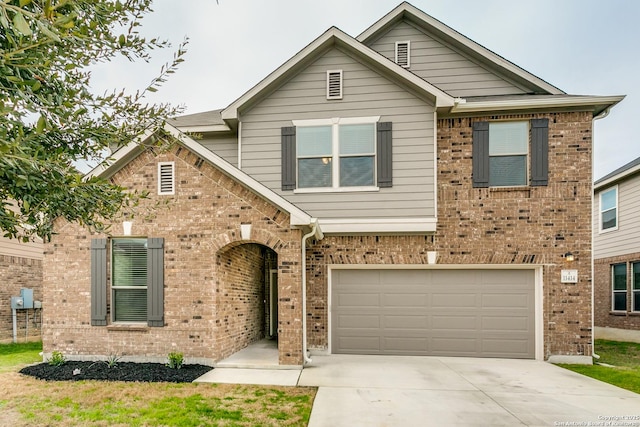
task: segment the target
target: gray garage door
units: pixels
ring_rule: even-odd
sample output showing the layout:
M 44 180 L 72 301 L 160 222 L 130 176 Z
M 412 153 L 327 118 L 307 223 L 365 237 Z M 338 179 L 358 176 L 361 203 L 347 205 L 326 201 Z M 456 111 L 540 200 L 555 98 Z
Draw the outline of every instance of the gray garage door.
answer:
M 332 270 L 332 303 L 331 314 L 332 352 L 350 354 L 425 355 L 521 358 L 535 358 L 534 309 L 534 270 Z

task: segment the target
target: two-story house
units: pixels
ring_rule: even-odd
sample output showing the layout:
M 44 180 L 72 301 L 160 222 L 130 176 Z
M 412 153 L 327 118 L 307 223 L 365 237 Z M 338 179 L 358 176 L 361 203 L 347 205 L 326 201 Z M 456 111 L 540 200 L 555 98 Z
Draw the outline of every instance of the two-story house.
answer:
M 594 241 L 594 254 L 595 334 L 597 338 L 604 338 L 640 342 L 640 214 L 640 157 L 599 179 L 594 184 L 594 212 L 593 219 Z
M 355 38 L 332 27 L 224 109 L 180 117 L 117 151 L 112 162 L 92 172 L 128 188 L 149 191 L 153 197 L 141 203 L 142 212 L 125 212 L 108 234 L 92 234 L 78 225 L 59 220 L 45 255 L 44 353 L 60 350 L 71 359 L 116 355 L 162 360 L 169 351 L 182 351 L 189 360 L 212 364 L 263 337 L 277 337 L 281 365 L 303 365 L 309 351 L 356 354 L 439 355 L 591 361 L 592 346 L 591 230 L 593 119 L 606 114 L 623 96 L 572 96 L 524 70 L 407 3 L 403 3 Z M 161 139 L 163 147 L 148 143 Z

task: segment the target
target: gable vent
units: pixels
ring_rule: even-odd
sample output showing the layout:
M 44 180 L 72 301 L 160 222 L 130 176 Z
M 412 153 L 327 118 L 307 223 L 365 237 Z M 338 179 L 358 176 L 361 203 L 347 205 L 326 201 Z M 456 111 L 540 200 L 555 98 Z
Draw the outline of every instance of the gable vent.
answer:
M 396 42 L 396 63 L 401 66 L 405 68 L 410 68 L 410 41 L 403 41 L 401 42 Z
M 342 99 L 342 70 L 333 70 L 331 71 L 327 71 L 327 99 Z
M 159 162 L 158 165 L 158 195 L 173 195 L 175 192 L 175 162 Z

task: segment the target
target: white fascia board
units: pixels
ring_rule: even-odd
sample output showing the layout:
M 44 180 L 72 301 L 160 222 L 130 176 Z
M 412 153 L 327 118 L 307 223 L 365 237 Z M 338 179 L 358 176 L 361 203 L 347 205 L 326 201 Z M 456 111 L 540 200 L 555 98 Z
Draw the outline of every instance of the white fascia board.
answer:
M 472 101 L 458 103 L 453 106 L 450 111 L 452 113 L 470 113 L 492 111 L 521 110 L 532 109 L 546 109 L 576 107 L 588 107 L 598 105 L 609 105 L 608 109 L 623 100 L 625 96 L 569 96 L 560 98 L 554 97 L 547 99 L 525 98 L 517 100 L 512 99 L 508 100 Z
M 84 179 L 88 179 L 94 177 L 101 176 L 119 166 L 122 162 L 127 160 L 132 154 L 137 154 L 143 151 L 142 143 L 154 133 L 153 128 L 148 128 L 140 135 L 126 145 L 121 147 L 113 153 L 110 156 L 95 167 L 84 176 Z
M 364 43 L 371 37 L 404 14 L 409 14 L 421 21 L 427 26 L 471 50 L 477 54 L 486 58 L 498 66 L 543 89 L 552 94 L 563 94 L 565 93 L 561 90 L 521 68 L 465 36 L 443 23 L 405 1 L 370 27 L 357 37 L 357 40 Z
M 290 214 L 290 224 L 293 226 L 301 226 L 310 225 L 312 220 L 311 216 L 242 171 L 229 163 L 188 136 L 182 133 L 175 127 L 165 122 L 164 130 L 170 134 L 186 147 L 214 165 L 233 179 L 244 185 Z
M 430 84 L 411 72 L 390 61 L 385 57 L 366 46 L 337 28 L 332 27 L 299 52 L 277 69 L 222 111 L 221 116 L 223 120 L 238 120 L 238 109 L 276 81 L 308 56 L 332 42 L 338 41 L 368 57 L 382 68 L 397 74 L 403 79 L 425 91 L 436 98 L 436 107 L 450 107 L 454 105 L 454 98 L 445 92 Z
M 601 182 L 594 186 L 594 192 L 598 191 L 604 188 L 604 187 L 608 187 L 612 184 L 627 177 L 635 174 L 640 172 L 640 164 L 634 167 L 626 170 Z
M 197 133 L 220 132 L 230 132 L 231 128 L 225 124 L 219 124 L 217 125 L 207 125 L 185 126 L 176 126 L 176 128 L 185 133 Z
M 434 233 L 436 230 L 437 219 L 433 217 L 425 218 L 386 218 L 382 219 L 370 218 L 360 218 L 354 219 L 350 218 L 338 219 L 319 219 L 318 221 L 324 234 L 369 233 Z

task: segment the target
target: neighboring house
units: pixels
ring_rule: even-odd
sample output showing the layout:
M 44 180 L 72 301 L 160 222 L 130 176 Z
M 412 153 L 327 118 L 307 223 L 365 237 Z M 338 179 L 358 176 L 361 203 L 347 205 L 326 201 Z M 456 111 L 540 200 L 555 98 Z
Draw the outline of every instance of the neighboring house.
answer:
M 595 334 L 597 338 L 616 339 L 640 342 L 640 157 L 625 165 L 596 181 L 594 185 L 594 252 Z
M 0 234 L 0 342 L 9 342 L 14 340 L 13 321 L 13 316 L 11 304 L 11 297 L 20 296 L 22 288 L 31 289 L 35 300 L 42 301 L 43 263 L 43 245 L 40 239 L 25 243 L 17 239 L 10 239 Z M 41 331 L 41 311 L 37 309 L 21 309 L 16 311 L 16 339 L 21 342 L 33 339 L 39 339 Z
M 405 2 L 355 38 L 332 27 L 226 108 L 178 118 L 154 134 L 149 133 L 116 152 L 112 162 L 91 172 L 131 189 L 148 190 L 152 196 L 137 212 L 123 212 L 127 233 L 118 220 L 108 234 L 92 234 L 78 225 L 58 220 L 55 235 L 45 251 L 45 319 L 43 338 L 45 354 L 58 349 L 70 358 L 96 358 L 114 354 L 134 359 L 163 359 L 169 351 L 181 351 L 191 361 L 213 363 L 264 337 L 276 337 L 282 365 L 303 365 L 308 350 L 334 353 L 467 356 L 591 361 L 592 341 L 591 233 L 593 120 L 604 115 L 624 97 L 569 95 L 460 34 Z M 166 142 L 161 149 L 146 143 L 159 138 Z M 560 278 L 564 269 L 577 272 Z

